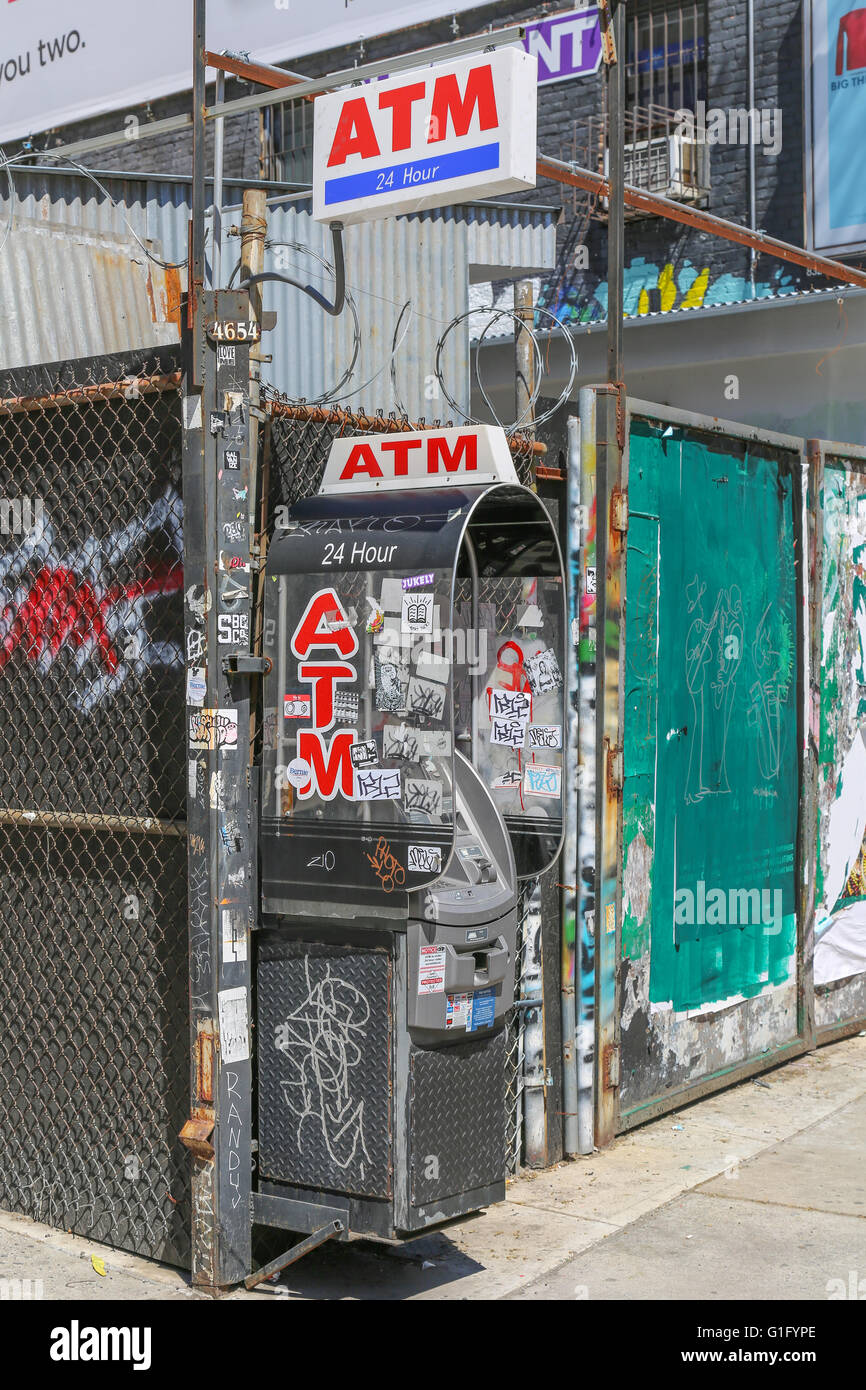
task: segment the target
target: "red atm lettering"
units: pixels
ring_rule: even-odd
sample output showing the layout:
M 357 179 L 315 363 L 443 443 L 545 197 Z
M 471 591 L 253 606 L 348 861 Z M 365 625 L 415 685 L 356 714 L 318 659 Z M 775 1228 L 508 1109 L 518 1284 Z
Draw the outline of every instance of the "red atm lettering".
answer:
M 353 655 L 358 649 L 358 640 L 339 598 L 333 589 L 327 588 L 315 593 L 309 602 L 291 640 L 291 649 L 294 655 L 302 659 L 307 658 L 312 649 L 330 648 L 344 658 Z
M 380 156 L 380 151 L 372 121 L 364 98 L 357 98 L 346 101 L 341 110 L 328 162 L 328 168 L 344 164 L 350 155 L 358 154 L 366 159 Z
M 465 91 L 461 98 L 457 76 L 452 73 L 436 78 L 429 124 L 428 144 L 447 138 L 449 114 L 453 123 L 454 134 L 459 137 L 467 135 L 476 105 L 479 113 L 479 127 L 481 131 L 496 128 L 498 121 L 492 70 L 489 65 L 471 69 L 467 77 Z
M 412 107 L 416 101 L 423 100 L 426 88 L 424 83 L 415 83 L 387 92 L 380 93 L 379 108 L 383 110 L 390 108 L 392 113 L 392 130 L 391 147 L 393 151 L 408 149 L 411 145 Z
M 352 450 L 340 475 L 340 481 L 349 481 L 358 474 L 362 474 L 371 478 L 383 478 L 381 469 L 369 444 L 358 444 Z
M 298 669 L 299 681 L 313 683 L 312 716 L 313 728 L 320 730 L 328 730 L 335 721 L 333 709 L 333 694 L 335 681 L 357 681 L 357 673 L 355 667 L 349 664 L 300 663 Z
M 447 441 L 440 436 L 431 436 L 428 441 L 427 468 L 428 475 L 438 473 L 440 458 L 447 473 L 457 472 L 463 466 L 466 471 L 475 471 L 477 467 L 477 437 L 473 435 L 463 435 L 458 438 L 454 446 L 453 451 L 449 451 Z
M 400 477 L 408 476 L 409 450 L 423 447 L 420 439 L 395 439 L 381 442 L 380 447 L 383 453 L 392 452 L 394 460 L 394 477 Z
M 300 730 L 298 738 L 298 755 L 310 764 L 312 775 L 310 781 L 297 792 L 302 801 L 315 793 L 327 801 L 333 799 L 337 792 L 337 782 L 339 778 L 341 796 L 351 801 L 354 793 L 354 771 L 349 750 L 357 735 L 355 730 L 342 730 L 333 735 L 327 748 L 323 735 L 315 730 Z

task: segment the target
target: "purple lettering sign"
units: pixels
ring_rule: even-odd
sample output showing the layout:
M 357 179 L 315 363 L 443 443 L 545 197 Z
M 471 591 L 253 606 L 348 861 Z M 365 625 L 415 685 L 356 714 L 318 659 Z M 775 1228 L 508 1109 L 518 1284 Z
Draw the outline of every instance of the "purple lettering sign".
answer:
M 548 19 L 527 25 L 524 46 L 529 53 L 538 56 L 538 85 L 594 74 L 599 70 L 602 49 L 599 11 L 596 5 L 579 10 L 555 15 Z

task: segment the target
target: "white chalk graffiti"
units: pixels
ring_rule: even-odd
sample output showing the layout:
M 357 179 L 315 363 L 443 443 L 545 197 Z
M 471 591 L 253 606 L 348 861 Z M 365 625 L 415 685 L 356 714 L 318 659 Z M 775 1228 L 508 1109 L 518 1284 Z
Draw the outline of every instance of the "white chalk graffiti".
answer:
M 324 976 L 313 980 L 309 956 L 304 962 L 307 993 L 302 1003 L 275 1031 L 275 1045 L 291 1065 L 294 1075 L 280 1084 L 288 1108 L 297 1119 L 297 1145 L 301 1150 L 304 1121 L 310 1121 L 320 1130 L 330 1159 L 343 1170 L 360 1158 L 360 1177 L 365 1175 L 365 1163 L 370 1161 L 363 1133 L 364 1101 L 354 1102 L 351 1096 L 351 1072 L 361 1064 L 361 1045 L 371 1013 L 367 997 L 349 982 L 331 974 L 331 963 L 324 963 Z

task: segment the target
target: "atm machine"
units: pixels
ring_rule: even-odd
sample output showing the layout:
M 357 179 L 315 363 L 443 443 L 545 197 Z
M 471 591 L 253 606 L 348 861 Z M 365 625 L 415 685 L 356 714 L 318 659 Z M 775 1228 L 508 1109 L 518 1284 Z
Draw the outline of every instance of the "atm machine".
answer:
M 556 531 L 539 497 L 519 483 L 501 430 L 440 430 L 447 469 L 431 469 L 431 433 L 335 441 L 319 495 L 296 505 L 268 551 L 264 600 L 265 710 L 259 828 L 262 924 L 256 940 L 257 1220 L 309 1231 L 337 1213 L 346 1232 L 397 1239 L 504 1198 L 506 1169 L 506 1021 L 514 999 L 519 883 L 550 866 L 561 846 L 565 585 Z

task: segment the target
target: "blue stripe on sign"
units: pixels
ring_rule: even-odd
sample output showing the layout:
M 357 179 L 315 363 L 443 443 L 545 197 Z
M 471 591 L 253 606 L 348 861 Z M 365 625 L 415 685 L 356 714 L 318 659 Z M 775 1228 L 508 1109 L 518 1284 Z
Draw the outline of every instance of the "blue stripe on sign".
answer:
M 428 159 L 397 164 L 385 168 L 325 180 L 325 204 L 341 203 L 353 199 L 377 195 L 392 195 L 405 189 L 418 188 L 468 174 L 497 169 L 500 161 L 500 142 L 493 143 Z

